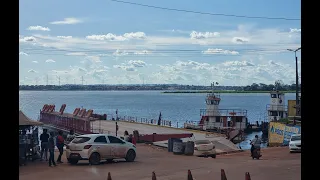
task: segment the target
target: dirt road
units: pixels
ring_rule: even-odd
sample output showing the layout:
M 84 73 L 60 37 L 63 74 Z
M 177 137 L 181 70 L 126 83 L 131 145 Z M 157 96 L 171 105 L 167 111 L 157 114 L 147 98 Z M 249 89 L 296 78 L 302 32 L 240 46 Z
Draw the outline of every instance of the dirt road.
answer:
M 92 166 L 85 162 L 73 166 L 66 163 L 58 165 L 57 167 L 48 167 L 47 162 L 38 162 L 30 163 L 26 166 L 20 167 L 19 178 L 23 180 L 43 179 L 50 180 L 64 179 L 73 180 L 106 180 L 108 172 L 111 172 L 112 180 L 127 180 L 131 179 L 138 180 L 151 180 L 151 174 L 154 170 L 158 180 L 177 180 L 186 179 L 187 175 L 187 170 L 190 169 L 193 175 L 194 179 L 199 180 L 220 179 L 220 170 L 224 169 L 226 173 L 228 180 L 238 180 L 245 179 L 245 172 L 250 172 L 251 180 L 281 180 L 285 179 L 296 180 L 301 180 L 301 153 L 290 154 L 287 147 L 264 149 L 262 159 L 258 160 L 252 160 L 249 156 L 249 152 L 244 152 L 232 154 L 220 155 L 215 159 L 209 158 L 201 158 L 192 156 L 174 155 L 161 148 L 147 145 L 138 145 L 138 155 L 136 162 L 130 163 L 122 161 L 111 163 L 106 163 L 96 166 Z

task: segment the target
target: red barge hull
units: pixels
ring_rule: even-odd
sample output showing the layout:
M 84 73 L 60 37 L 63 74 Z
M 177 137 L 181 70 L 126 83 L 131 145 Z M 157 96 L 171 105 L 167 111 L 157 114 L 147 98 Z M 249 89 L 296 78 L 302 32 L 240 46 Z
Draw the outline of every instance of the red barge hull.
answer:
M 65 132 L 69 132 L 70 128 L 74 130 L 76 134 L 80 135 L 82 134 L 86 134 L 103 133 L 103 130 L 101 128 L 97 129 L 93 129 L 92 122 L 98 120 L 106 120 L 106 114 L 102 115 L 93 114 L 93 110 L 89 109 L 87 112 L 85 109 L 76 108 L 72 114 L 68 113 L 64 113 L 66 106 L 64 103 L 61 107 L 59 112 L 55 111 L 55 105 L 47 105 L 46 103 L 40 111 L 40 122 L 44 123 L 47 128 L 55 130 L 61 130 Z M 153 133 L 153 134 L 140 134 L 137 141 L 150 142 L 164 141 L 172 138 L 188 138 L 193 136 L 193 133 L 173 134 L 158 134 Z M 148 128 L 147 124 L 145 128 Z

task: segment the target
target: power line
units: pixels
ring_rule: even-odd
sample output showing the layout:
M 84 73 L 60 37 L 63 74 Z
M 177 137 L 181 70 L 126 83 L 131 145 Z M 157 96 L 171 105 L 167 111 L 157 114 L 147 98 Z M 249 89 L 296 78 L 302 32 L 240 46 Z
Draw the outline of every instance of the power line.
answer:
M 137 3 L 124 1 L 118 0 L 108 0 L 110 1 L 120 3 L 133 5 L 146 7 L 151 8 L 166 10 L 171 11 L 185 12 L 190 13 L 206 15 L 217 16 L 233 17 L 240 18 L 260 19 L 277 20 L 282 20 L 295 21 L 299 21 L 302 19 L 294 18 L 290 18 L 276 17 L 272 17 L 254 16 L 236 15 L 231 14 L 215 13 L 202 12 L 196 11 L 179 9 L 163 7 L 156 6 L 144 4 Z

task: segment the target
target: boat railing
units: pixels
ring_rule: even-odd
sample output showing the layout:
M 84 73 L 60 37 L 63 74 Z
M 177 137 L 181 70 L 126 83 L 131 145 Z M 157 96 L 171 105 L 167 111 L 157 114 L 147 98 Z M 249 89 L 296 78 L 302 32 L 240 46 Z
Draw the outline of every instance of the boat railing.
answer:
M 222 109 L 214 110 L 200 109 L 200 116 L 247 116 L 247 110 L 239 109 Z
M 267 104 L 266 107 L 267 111 L 287 111 L 288 107 L 287 105 L 279 105 Z

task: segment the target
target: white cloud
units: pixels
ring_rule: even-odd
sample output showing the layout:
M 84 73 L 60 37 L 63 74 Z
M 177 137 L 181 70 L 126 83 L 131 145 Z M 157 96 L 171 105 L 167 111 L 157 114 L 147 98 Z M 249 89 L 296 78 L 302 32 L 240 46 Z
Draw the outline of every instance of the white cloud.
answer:
M 38 63 L 38 61 L 32 61 L 32 63 Z
M 136 67 L 142 67 L 146 66 L 146 63 L 144 61 L 140 60 L 130 60 L 128 63 L 128 64 L 133 66 Z
M 254 66 L 254 64 L 250 62 L 246 61 L 226 61 L 228 62 L 224 62 L 223 65 L 228 67 L 232 66 L 236 66 L 240 67 L 245 66 Z
M 83 52 L 71 52 L 73 53 L 68 53 L 65 55 L 72 56 L 86 56 L 87 54 Z
M 127 71 L 135 71 L 137 70 L 133 68 L 135 67 L 123 65 L 115 65 L 112 67 L 117 68 Z
M 30 73 L 36 73 L 38 72 L 32 69 L 31 69 L 27 71 Z
M 218 32 L 200 32 L 192 31 L 190 34 L 190 38 L 193 39 L 204 39 L 218 37 L 220 36 L 220 33 Z
M 67 25 L 82 23 L 83 21 L 79 19 L 71 17 L 69 18 L 64 18 L 64 20 L 60 21 L 56 21 L 50 22 L 50 24 L 61 25 L 69 24 Z
M 19 52 L 19 55 L 28 56 L 29 56 L 27 53 L 23 52 Z
M 49 31 L 51 30 L 47 27 L 39 26 L 29 26 L 27 29 L 27 30 L 32 31 Z
M 122 36 L 128 39 L 145 39 L 146 38 L 146 34 L 143 32 L 129 32 L 131 33 L 126 33 Z
M 122 63 L 119 65 L 115 65 L 112 67 L 117 68 L 127 71 L 138 71 L 134 68 L 139 68 L 143 67 L 147 65 L 144 61 L 140 60 L 130 60 L 126 63 Z
M 147 50 L 144 50 L 140 51 L 135 51 L 134 54 L 139 55 L 143 55 L 152 54 L 152 52 Z
M 115 56 L 124 56 L 130 54 L 128 52 L 117 49 L 112 55 Z
M 290 28 L 290 33 L 301 33 L 301 29 L 294 28 Z
M 123 41 L 133 39 L 144 39 L 146 38 L 146 34 L 143 32 L 132 32 L 130 33 L 126 33 L 122 35 L 117 35 L 110 33 L 109 33 L 105 35 L 92 35 L 86 36 L 86 39 L 94 40 L 98 40 L 103 41 L 103 40 L 112 41 Z
M 210 49 L 205 50 L 207 51 L 202 51 L 203 54 L 218 54 L 233 55 L 237 55 L 240 53 L 236 51 L 233 51 L 221 49 L 216 48 L 214 49 L 208 48 Z
M 56 61 L 52 59 L 48 59 L 44 62 L 48 63 L 52 63 L 56 62 Z
M 69 39 L 73 37 L 71 36 L 57 36 L 57 38 L 65 39 Z
M 36 40 L 36 38 L 32 36 L 28 36 L 24 37 L 19 36 L 19 42 L 35 42 Z
M 122 36 L 118 36 L 114 34 L 110 33 L 109 33 L 105 35 L 92 35 L 86 36 L 86 39 L 95 40 L 99 40 L 104 41 L 102 40 L 117 41 L 123 41 L 126 39 Z
M 249 42 L 249 39 L 244 37 L 234 37 L 232 40 L 232 42 L 237 44 L 241 44 Z
M 95 63 L 100 63 L 103 61 L 101 61 L 99 56 L 86 56 L 86 60 L 87 59 Z

